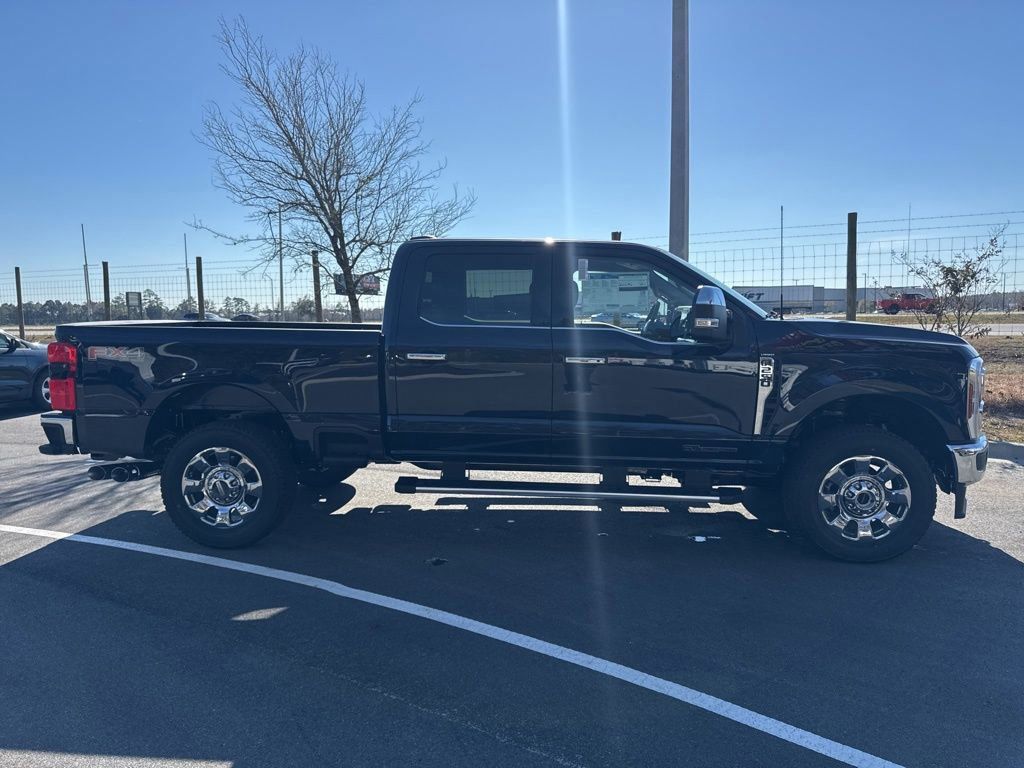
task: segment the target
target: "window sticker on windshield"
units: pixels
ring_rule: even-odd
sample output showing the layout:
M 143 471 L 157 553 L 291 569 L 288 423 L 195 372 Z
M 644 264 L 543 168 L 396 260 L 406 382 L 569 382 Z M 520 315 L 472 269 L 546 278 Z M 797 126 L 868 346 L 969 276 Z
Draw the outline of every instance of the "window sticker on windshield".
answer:
M 584 258 L 579 258 L 577 264 L 578 278 L 581 280 L 588 279 L 588 259 Z

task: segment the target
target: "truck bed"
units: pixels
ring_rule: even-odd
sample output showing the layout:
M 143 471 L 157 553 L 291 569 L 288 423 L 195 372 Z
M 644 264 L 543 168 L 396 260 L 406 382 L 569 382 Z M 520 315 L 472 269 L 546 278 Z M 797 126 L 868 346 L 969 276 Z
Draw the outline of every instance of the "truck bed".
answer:
M 166 418 L 183 412 L 195 416 L 239 409 L 279 415 L 298 441 L 313 450 L 371 455 L 381 450 L 381 334 L 379 325 L 340 323 L 313 323 L 156 321 L 61 324 L 56 331 L 57 340 L 77 343 L 79 353 L 77 438 L 93 452 L 146 456 L 155 432 L 167 427 Z

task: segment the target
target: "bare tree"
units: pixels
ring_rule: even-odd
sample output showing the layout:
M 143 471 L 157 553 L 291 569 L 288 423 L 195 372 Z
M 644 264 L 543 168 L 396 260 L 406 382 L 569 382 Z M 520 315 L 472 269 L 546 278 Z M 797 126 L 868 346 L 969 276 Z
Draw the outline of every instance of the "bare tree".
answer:
M 906 252 L 893 252 L 893 259 L 905 266 L 909 274 L 917 278 L 930 293 L 933 300 L 927 309 L 913 309 L 914 314 L 920 326 L 927 330 L 944 330 L 965 338 L 977 338 L 988 334 L 991 328 L 978 322 L 978 314 L 983 309 L 986 298 L 998 283 L 1004 263 L 1002 259 L 1003 245 L 1002 237 L 1007 225 L 1003 225 L 992 230 L 988 240 L 975 248 L 952 252 L 948 258 L 928 253 L 911 256 Z
M 476 201 L 472 193 L 460 196 L 456 188 L 449 197 L 438 196 L 437 185 L 446 164 L 422 165 L 430 146 L 421 137 L 421 120 L 415 116 L 418 97 L 377 117 L 369 114 L 362 81 L 339 73 L 335 63 L 318 50 L 303 48 L 281 59 L 240 19 L 220 22 L 219 41 L 226 60 L 221 69 L 242 89 L 243 99 L 228 114 L 215 104 L 208 105 L 200 141 L 216 153 L 215 180 L 233 201 L 249 209 L 248 219 L 259 232 L 233 237 L 196 221 L 194 225 L 230 243 L 254 246 L 267 261 L 276 255 L 275 217 L 284 221 L 283 244 L 288 253 L 304 265 L 312 249 L 333 254 L 355 323 L 360 321 L 361 280 L 367 276 L 385 276 L 390 268 L 398 244 L 415 235 L 444 235 L 469 213 Z

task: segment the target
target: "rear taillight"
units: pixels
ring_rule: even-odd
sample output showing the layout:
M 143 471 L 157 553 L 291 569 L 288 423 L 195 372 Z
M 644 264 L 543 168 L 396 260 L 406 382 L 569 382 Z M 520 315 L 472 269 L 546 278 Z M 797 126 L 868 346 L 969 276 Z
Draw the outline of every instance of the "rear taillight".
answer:
M 51 405 L 55 410 L 72 411 L 76 409 L 75 377 L 78 365 L 78 353 L 75 345 L 63 342 L 54 342 L 49 344 L 47 349 L 50 368 L 50 399 Z
M 48 361 L 51 365 L 66 366 L 67 376 L 73 376 L 77 370 L 78 354 L 75 345 L 63 342 L 53 342 L 48 345 L 47 351 L 48 353 Z M 50 375 L 54 375 L 53 370 Z
M 56 410 L 67 411 L 74 411 L 76 407 L 75 379 L 50 379 L 50 399 L 51 407 Z

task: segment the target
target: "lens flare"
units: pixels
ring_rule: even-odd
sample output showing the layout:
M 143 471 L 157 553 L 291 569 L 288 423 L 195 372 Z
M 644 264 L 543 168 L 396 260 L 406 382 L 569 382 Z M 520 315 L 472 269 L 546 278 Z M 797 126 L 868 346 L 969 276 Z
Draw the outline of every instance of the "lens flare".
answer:
M 572 149 L 571 95 L 569 61 L 569 27 L 568 0 L 558 0 L 558 51 L 562 169 L 563 215 L 564 237 L 575 237 Z M 596 638 L 603 652 L 611 653 L 611 633 L 607 601 L 607 583 L 601 543 L 607 539 L 599 538 L 600 517 L 609 513 L 603 507 L 600 513 L 587 513 L 585 517 L 589 543 L 588 553 L 588 594 Z M 563 360 L 560 367 L 564 374 L 564 381 L 555 383 L 555 387 L 563 387 L 572 399 L 574 413 L 567 415 L 577 454 L 584 465 L 592 465 L 593 452 L 591 435 L 589 431 L 591 387 L 583 385 L 578 373 L 597 378 L 601 375 L 600 371 L 574 371 L 568 369 L 583 367 L 565 365 Z M 576 307 L 574 307 L 569 331 L 570 356 L 584 356 L 585 335 L 588 331 L 575 324 Z M 571 241 L 566 243 L 562 254 L 567 262 L 566 269 L 560 273 L 572 279 L 577 263 L 576 246 Z M 617 708 L 614 694 L 610 692 L 603 704 L 605 716 L 612 720 L 616 717 Z M 568 291 L 570 286 L 558 286 Z

